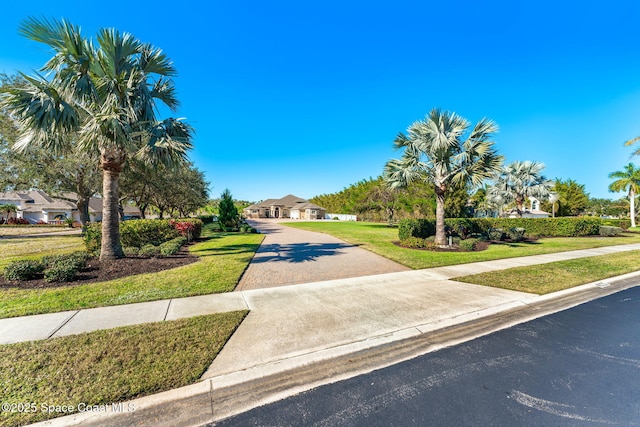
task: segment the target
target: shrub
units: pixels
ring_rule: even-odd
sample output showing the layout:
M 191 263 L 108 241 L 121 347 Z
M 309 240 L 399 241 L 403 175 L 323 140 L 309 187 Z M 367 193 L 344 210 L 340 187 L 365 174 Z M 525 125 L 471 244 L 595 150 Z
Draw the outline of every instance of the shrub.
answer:
M 101 223 L 91 223 L 84 226 L 82 236 L 87 252 L 94 256 L 98 256 L 100 254 L 101 246 Z
M 488 239 L 494 241 L 498 241 L 503 240 L 505 234 L 503 230 L 504 229 L 496 228 L 489 228 L 486 233 Z
M 459 242 L 459 246 L 461 250 L 466 251 L 472 251 L 476 250 L 477 244 L 479 240 L 479 239 L 474 238 L 470 238 L 468 239 L 462 240 Z
M 197 218 L 201 220 L 203 224 L 208 224 L 214 222 L 214 216 L 212 215 L 201 215 Z
M 4 276 L 7 281 L 22 281 L 34 279 L 43 272 L 44 266 L 40 261 L 34 260 L 19 260 L 9 263 L 4 270 Z
M 453 218 L 444 221 L 451 230 L 452 230 L 454 234 L 458 236 L 462 239 L 466 239 L 470 237 L 474 230 L 474 225 L 472 221 L 468 218 Z
M 511 241 L 516 241 L 514 242 L 520 241 L 524 239 L 525 231 L 527 231 L 523 228 L 519 227 L 513 227 L 508 230 L 508 236 Z
M 181 233 L 171 224 L 172 220 L 166 220 L 160 219 L 146 220 L 127 221 L 120 223 L 120 232 L 121 242 L 123 246 L 129 246 L 142 247 L 148 244 L 156 246 L 162 243 L 170 240 L 176 237 Z
M 187 242 L 187 238 L 183 236 L 179 236 L 173 239 L 172 240 L 172 241 L 179 242 L 180 246 L 182 246 L 186 244 Z
M 78 251 L 68 254 L 54 255 L 46 256 L 42 257 L 41 261 L 45 268 L 48 268 L 59 262 L 63 262 L 70 263 L 76 266 L 77 270 L 84 268 L 89 258 L 89 254 L 84 251 Z
M 123 247 L 123 251 L 126 257 L 133 257 L 138 256 L 140 248 L 134 247 L 129 246 L 127 247 Z
M 166 256 L 173 255 L 177 253 L 180 249 L 182 245 L 178 240 L 175 239 L 170 241 L 162 243 L 158 248 L 161 255 Z
M 629 229 L 631 227 L 631 223 L 630 219 L 602 219 L 602 225 L 619 227 L 625 230 Z
M 435 220 L 423 219 L 404 219 L 399 222 L 398 227 L 398 231 L 399 239 L 402 241 L 410 237 L 426 238 L 435 234 Z
M 599 234 L 602 236 L 615 236 L 620 234 L 624 232 L 623 228 L 614 226 L 608 226 L 604 225 L 599 227 Z
M 48 282 L 67 282 L 74 279 L 79 270 L 77 260 L 71 257 L 61 258 L 52 263 L 44 272 L 44 280 Z
M 148 220 L 125 221 L 120 223 L 120 233 L 121 243 L 123 247 L 135 247 L 139 248 L 147 244 L 158 245 L 179 236 L 181 234 L 170 224 L 170 220 Z M 83 239 L 88 252 L 95 256 L 99 255 L 101 248 L 101 223 L 91 223 L 86 226 L 83 233 Z M 198 227 L 196 226 L 194 233 L 199 233 Z M 200 225 L 200 231 L 202 222 L 197 220 Z
M 28 225 L 29 223 L 29 221 L 25 219 L 12 217 L 7 220 L 7 223 L 11 225 Z
M 408 248 L 415 249 L 434 249 L 436 246 L 432 240 L 415 237 L 408 237 L 400 242 L 401 246 Z
M 203 223 L 200 219 L 194 218 L 184 218 L 186 219 L 174 220 L 169 220 L 170 225 L 176 229 L 181 236 L 187 237 L 188 241 L 200 238 L 201 234 Z
M 159 247 L 151 244 L 146 244 L 140 248 L 138 255 L 141 257 L 145 258 L 149 258 L 158 256 L 160 254 L 160 250 Z

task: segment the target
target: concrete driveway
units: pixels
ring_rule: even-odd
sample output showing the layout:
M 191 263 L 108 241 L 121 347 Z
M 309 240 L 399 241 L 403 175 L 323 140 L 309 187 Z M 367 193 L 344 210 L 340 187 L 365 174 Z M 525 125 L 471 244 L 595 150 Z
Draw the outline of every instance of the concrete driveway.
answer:
M 237 291 L 323 281 L 406 271 L 411 270 L 402 265 L 343 241 L 327 234 L 295 229 L 272 219 L 248 220 L 248 222 L 266 236 L 236 288 Z

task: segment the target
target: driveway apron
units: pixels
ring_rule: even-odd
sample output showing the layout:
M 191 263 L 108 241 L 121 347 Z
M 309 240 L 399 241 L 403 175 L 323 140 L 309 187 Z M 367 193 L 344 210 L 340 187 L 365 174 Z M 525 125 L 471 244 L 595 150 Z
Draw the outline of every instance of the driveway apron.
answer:
M 265 235 L 264 240 L 242 277 L 236 289 L 237 291 L 331 280 L 405 271 L 411 270 L 402 265 L 343 241 L 327 234 L 307 231 L 285 226 L 274 220 L 248 220 L 252 225 Z

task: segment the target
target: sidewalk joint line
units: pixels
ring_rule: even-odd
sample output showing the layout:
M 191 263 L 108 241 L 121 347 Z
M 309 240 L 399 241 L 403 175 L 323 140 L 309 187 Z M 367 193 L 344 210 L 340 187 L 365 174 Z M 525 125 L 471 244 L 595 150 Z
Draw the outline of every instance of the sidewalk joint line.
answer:
M 168 300 L 170 301 L 169 302 L 167 306 L 163 320 L 164 321 L 168 320 L 167 319 L 168 313 L 173 300 L 173 298 Z
M 76 310 L 72 315 L 57 328 L 46 338 L 48 339 L 52 338 L 52 337 L 75 317 L 81 310 Z

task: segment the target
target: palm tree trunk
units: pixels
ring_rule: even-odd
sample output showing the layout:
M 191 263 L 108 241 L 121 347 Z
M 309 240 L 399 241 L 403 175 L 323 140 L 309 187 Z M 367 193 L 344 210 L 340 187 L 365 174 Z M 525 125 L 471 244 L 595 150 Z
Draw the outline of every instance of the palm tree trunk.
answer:
M 445 189 L 435 186 L 436 200 L 436 231 L 434 243 L 438 245 L 442 246 L 447 244 L 446 238 L 445 227 Z
M 120 224 L 119 217 L 119 185 L 118 180 L 126 158 L 126 152 L 116 147 L 109 149 L 105 149 L 101 154 L 101 165 L 103 172 L 103 207 L 102 230 L 101 251 L 100 260 L 104 262 L 122 258 L 125 256 L 121 245 L 119 229 Z
M 631 227 L 636 227 L 636 223 L 635 218 L 636 214 L 635 213 L 635 192 L 632 187 L 629 192 L 630 200 L 630 209 Z
M 103 170 L 103 206 L 102 229 L 101 251 L 100 260 L 104 262 L 124 257 L 124 253 L 121 246 L 119 228 L 120 223 L 118 209 L 118 182 L 119 172 L 110 170 Z
M 517 216 L 521 218 L 524 211 L 524 196 L 520 195 L 517 195 L 516 198 L 516 202 Z

